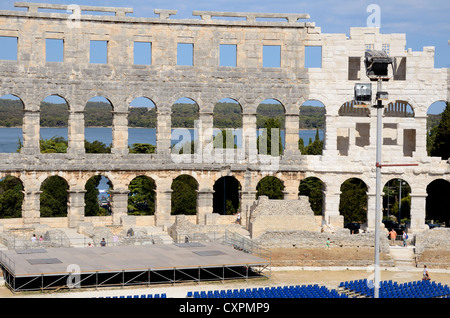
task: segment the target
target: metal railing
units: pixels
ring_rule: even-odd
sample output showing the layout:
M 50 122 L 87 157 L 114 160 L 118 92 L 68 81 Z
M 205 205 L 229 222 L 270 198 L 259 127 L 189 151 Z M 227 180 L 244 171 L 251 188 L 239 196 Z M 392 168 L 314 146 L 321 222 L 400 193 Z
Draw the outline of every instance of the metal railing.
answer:
M 224 237 L 224 242 L 233 246 L 233 247 L 242 251 L 256 255 L 266 259 L 270 261 L 271 259 L 271 254 L 270 250 L 263 248 L 257 243 L 252 240 L 232 231 L 226 230 Z

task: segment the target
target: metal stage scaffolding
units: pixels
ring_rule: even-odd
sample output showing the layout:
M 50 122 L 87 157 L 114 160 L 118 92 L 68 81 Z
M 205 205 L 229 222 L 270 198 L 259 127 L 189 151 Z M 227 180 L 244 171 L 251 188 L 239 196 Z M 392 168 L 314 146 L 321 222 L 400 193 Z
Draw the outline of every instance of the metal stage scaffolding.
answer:
M 223 243 L 214 243 L 192 242 L 188 243 L 162 244 L 131 246 L 116 246 L 76 248 L 60 248 L 9 250 L 0 252 L 0 264 L 6 284 L 13 292 L 81 288 L 98 288 L 105 287 L 162 284 L 171 284 L 187 282 L 217 281 L 235 279 L 248 279 L 262 277 L 270 275 L 270 260 L 243 250 L 237 246 Z

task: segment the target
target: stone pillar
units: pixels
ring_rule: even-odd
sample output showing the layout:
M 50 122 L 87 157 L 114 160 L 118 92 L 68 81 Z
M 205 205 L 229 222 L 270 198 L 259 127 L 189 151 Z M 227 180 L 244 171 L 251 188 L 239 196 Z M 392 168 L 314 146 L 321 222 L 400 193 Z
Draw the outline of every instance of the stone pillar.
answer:
M 416 192 L 410 193 L 411 201 L 411 206 L 410 213 L 411 221 L 410 230 L 413 232 L 421 231 L 426 229 L 425 222 L 426 205 L 426 201 L 427 193 L 425 192 Z
M 198 147 L 195 152 L 201 155 L 203 151 L 204 148 L 213 141 L 213 113 L 206 112 L 202 112 L 200 113 L 199 114 L 199 120 L 201 125 L 198 126 L 198 137 L 199 139 L 197 143 Z
M 324 141 L 324 145 L 323 154 L 325 156 L 336 156 L 338 155 L 337 144 L 337 127 L 339 127 L 336 123 L 336 122 L 339 118 L 338 116 L 326 115 L 325 116 Z
M 288 159 L 292 159 L 294 160 L 299 158 L 300 154 L 298 143 L 299 141 L 299 114 L 285 114 L 285 139 L 284 156 Z
M 172 191 L 169 186 L 169 189 L 158 189 L 158 185 L 156 191 L 155 214 L 155 226 L 162 226 L 166 224 L 171 224 L 171 197 Z
M 112 144 L 111 153 L 117 155 L 125 155 L 129 153 L 128 144 L 128 111 L 121 112 L 117 111 L 113 111 L 112 140 Z
M 244 174 L 244 179 L 242 183 L 242 187 L 240 195 L 241 195 L 240 200 L 241 224 L 244 227 L 248 228 L 251 215 L 251 209 L 256 200 L 256 185 L 252 184 L 253 177 L 251 171 L 247 170 Z
M 256 120 L 256 114 L 243 113 L 242 116 L 243 129 L 242 134 L 242 139 L 243 137 L 242 143 L 248 163 L 256 163 L 257 161 L 258 150 L 257 149 L 257 143 Z
M 371 193 L 367 193 L 367 228 L 370 230 L 375 230 L 375 221 L 376 213 L 375 215 L 376 205 L 376 193 L 370 192 Z M 381 224 L 383 218 L 383 214 L 382 207 L 383 209 L 382 203 L 383 191 L 380 195 L 380 211 L 377 212 L 380 214 L 379 219 Z
M 284 183 L 284 192 L 283 190 L 284 196 L 284 200 L 298 200 L 299 190 L 300 180 L 294 179 L 290 180 L 286 180 Z
M 413 157 L 418 158 L 425 158 L 428 156 L 427 149 L 427 117 L 425 116 L 415 116 L 415 119 L 414 124 L 415 124 L 414 128 L 416 132 L 415 150 L 413 153 Z
M 21 149 L 22 154 L 31 155 L 40 154 L 40 147 L 39 143 L 40 137 L 40 112 L 32 110 L 24 110 L 23 123 L 23 145 Z
M 158 154 L 162 154 L 170 156 L 171 150 L 171 111 L 157 111 L 157 117 L 156 140 L 156 151 Z
M 204 225 L 206 224 L 206 215 L 209 214 L 213 213 L 213 195 L 214 191 L 211 189 L 209 189 L 204 188 L 197 191 L 197 224 Z
M 339 208 L 340 196 L 341 192 L 337 189 L 332 188 L 328 187 L 324 192 L 323 207 L 323 221 L 337 228 L 342 228 L 344 224 L 342 215 L 340 215 Z
M 256 195 L 257 191 L 253 190 L 249 190 L 245 191 L 241 191 L 240 209 L 241 213 L 241 225 L 247 228 L 248 227 L 251 209 L 256 200 Z
M 128 208 L 128 196 L 129 190 L 127 189 L 113 189 L 115 190 L 110 190 L 111 196 L 111 206 L 112 220 L 114 225 L 120 225 L 121 223 L 121 219 L 123 216 L 127 216 Z
M 84 222 L 85 214 L 85 196 L 86 190 L 68 190 L 68 213 L 67 217 L 68 221 L 68 228 L 76 228 L 80 223 Z
M 40 223 L 40 195 L 43 191 L 32 190 L 28 190 L 26 189 L 23 191 L 24 197 L 22 204 L 22 217 L 23 223 L 25 227 L 34 225 Z
M 85 144 L 84 146 L 85 133 L 84 129 L 85 129 L 84 113 L 81 111 L 72 111 L 69 113 L 68 132 L 68 151 L 67 149 L 68 154 L 80 155 L 85 153 Z

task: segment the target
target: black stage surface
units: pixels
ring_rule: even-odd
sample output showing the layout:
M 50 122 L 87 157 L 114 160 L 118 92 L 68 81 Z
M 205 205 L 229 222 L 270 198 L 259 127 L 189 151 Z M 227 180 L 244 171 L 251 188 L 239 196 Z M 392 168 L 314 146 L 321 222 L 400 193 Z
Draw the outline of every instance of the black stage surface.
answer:
M 270 265 L 270 261 L 261 257 L 240 251 L 229 245 L 218 243 L 184 243 L 180 244 L 163 244 L 149 245 L 73 248 L 43 248 L 1 251 L 0 262 L 7 286 L 14 291 L 68 288 L 68 281 L 72 284 L 77 283 L 77 287 L 84 287 L 121 286 L 192 281 L 236 279 L 260 277 L 263 270 Z

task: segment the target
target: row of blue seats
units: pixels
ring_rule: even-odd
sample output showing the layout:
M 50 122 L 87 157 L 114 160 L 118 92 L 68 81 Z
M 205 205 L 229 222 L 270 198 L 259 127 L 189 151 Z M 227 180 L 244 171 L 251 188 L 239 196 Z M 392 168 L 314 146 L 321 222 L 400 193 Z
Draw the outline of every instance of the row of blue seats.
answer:
M 149 294 L 133 295 L 129 295 L 123 296 L 125 295 L 119 296 L 113 296 L 97 297 L 100 298 L 167 298 L 167 294 L 165 293 L 158 294 L 158 293 L 156 294 Z
M 264 287 L 255 288 L 235 289 L 204 291 L 191 291 L 187 293 L 187 297 L 192 298 L 347 298 L 347 295 L 338 293 L 336 290 L 331 290 L 324 286 L 314 285 L 296 285 L 292 286 Z
M 380 298 L 431 298 L 446 297 L 450 295 L 450 289 L 447 285 L 443 285 L 432 281 L 416 281 L 399 284 L 390 280 L 380 282 L 379 295 Z M 374 297 L 374 288 L 367 279 L 344 282 L 340 283 L 339 287 L 349 292 L 352 292 L 358 294 L 362 297 Z

